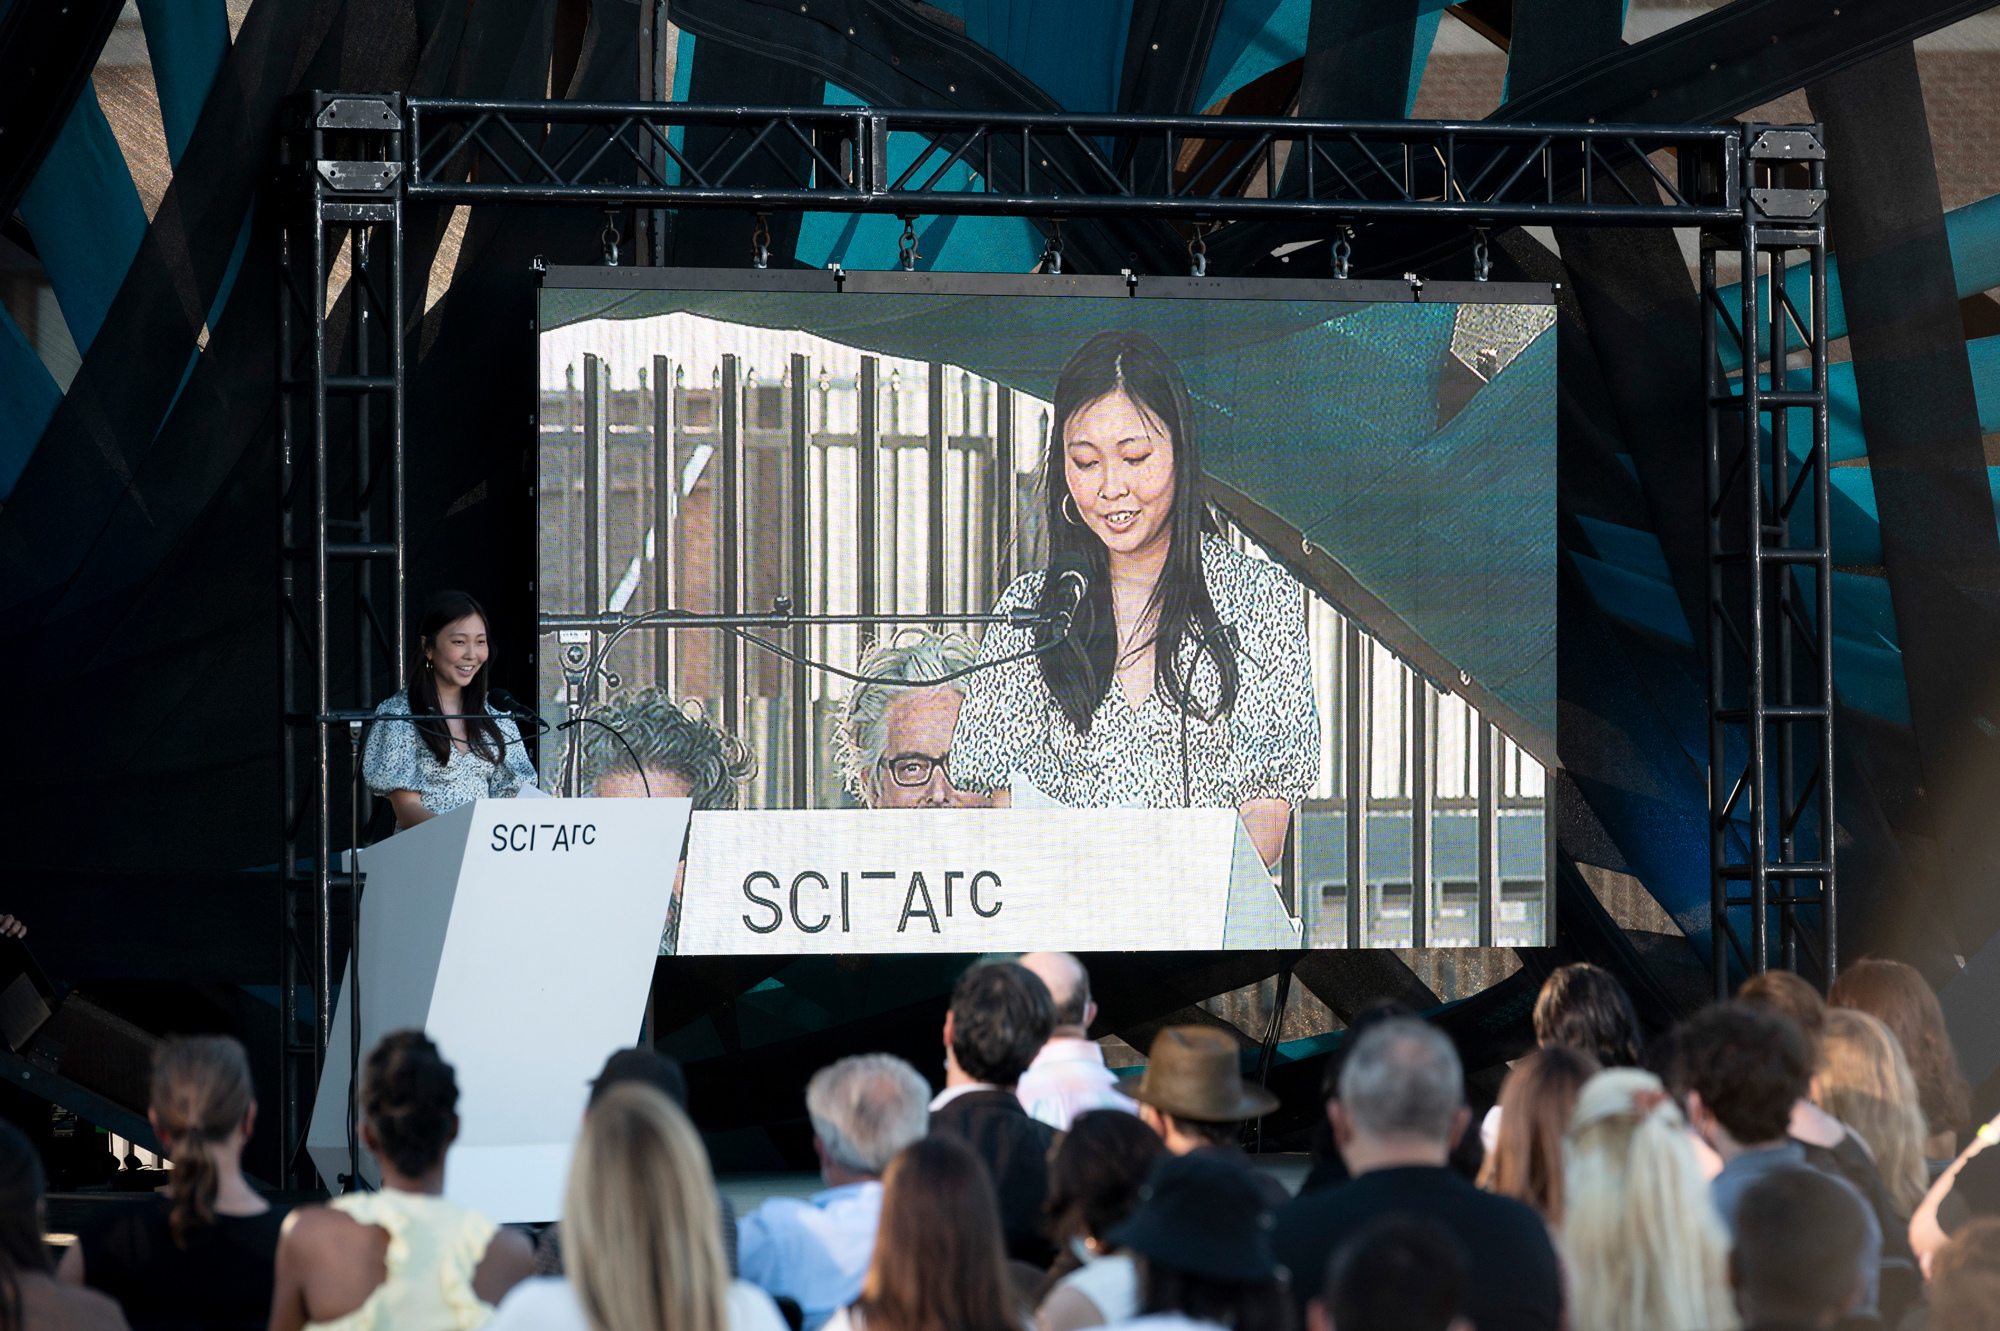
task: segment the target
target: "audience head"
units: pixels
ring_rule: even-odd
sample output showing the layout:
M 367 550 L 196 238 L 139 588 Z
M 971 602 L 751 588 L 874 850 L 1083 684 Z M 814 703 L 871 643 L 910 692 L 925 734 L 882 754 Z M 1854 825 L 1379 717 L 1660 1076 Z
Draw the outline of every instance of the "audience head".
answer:
M 9 1307 L 18 1307 L 17 1275 L 21 1272 L 48 1272 L 52 1267 L 42 1223 L 42 1207 L 47 1182 L 38 1151 L 28 1137 L 10 1122 L 0 1119 L 0 1295 Z
M 978 646 L 961 634 L 942 635 L 926 630 L 905 630 L 890 642 L 877 644 L 864 653 L 855 672 L 872 680 L 853 687 L 838 724 L 839 759 L 849 790 L 870 807 L 947 807 L 991 805 L 990 793 L 963 791 L 952 785 L 946 766 L 964 694 L 959 683 L 927 684 L 976 665 Z
M 1255 1182 L 1239 1164 L 1210 1155 L 1163 1156 L 1153 1167 L 1141 1192 L 1138 1210 L 1108 1234 L 1109 1241 L 1141 1257 L 1141 1308 L 1146 1313 L 1171 1313 L 1241 1331 L 1288 1331 L 1292 1304 L 1271 1249 L 1273 1219 Z
M 1037 975 L 1016 963 L 1000 962 L 973 966 L 961 977 L 953 991 L 945 1032 L 948 1051 L 959 1070 L 976 1081 L 1012 1088 L 1031 1063 L 1055 1026 L 1054 1007 L 1047 987 Z
M 1843 970 L 1829 992 L 1831 1005 L 1861 1010 L 1877 1018 L 1896 1036 L 1913 1073 L 1930 1134 L 1969 1132 L 1971 1125 L 1970 1091 L 1955 1054 L 1936 995 L 1920 973 L 1903 962 L 1869 959 L 1855 963 Z
M 363 1141 L 386 1172 L 391 1169 L 412 1183 L 443 1167 L 445 1151 L 458 1132 L 456 1109 L 458 1094 L 453 1068 L 441 1058 L 436 1046 L 419 1030 L 407 1029 L 387 1034 L 368 1055 L 363 1070 L 361 1107 Z
M 214 1222 L 214 1204 L 220 1182 L 218 1155 L 237 1160 L 253 1128 L 256 1108 L 246 1051 L 238 1041 L 226 1036 L 199 1036 L 173 1040 L 161 1047 L 155 1059 L 150 1092 L 149 1119 L 174 1166 L 169 1175 L 170 1231 L 176 1244 L 184 1248 L 189 1236 Z
M 1913 1076 L 1893 1033 L 1879 1020 L 1856 1009 L 1836 1008 L 1828 1011 L 1819 1072 L 1814 1082 L 1815 1098 L 1821 1108 L 1853 1129 L 1869 1147 L 1899 1215 L 1907 1219 L 1921 1203 L 1930 1185 L 1925 1156 L 1926 1126 Z
M 1145 1071 L 1128 1092 L 1141 1106 L 1141 1117 L 1175 1153 L 1239 1141 L 1244 1123 L 1277 1109 L 1280 1101 L 1265 1089 L 1242 1081 L 1240 1048 L 1233 1035 L 1205 1026 L 1179 1026 L 1160 1029 L 1152 1042 Z
M 869 1331 L 1021 1331 L 1022 1317 L 1006 1271 L 1006 1257 L 996 1195 L 986 1167 L 965 1143 L 947 1134 L 921 1138 L 899 1152 L 884 1172 L 882 1202 L 873 1255 L 860 1301 Z
M 1786 1136 L 1794 1102 L 1807 1094 L 1812 1073 L 1804 1038 L 1791 1020 L 1736 1003 L 1720 1003 L 1696 1015 L 1681 1030 L 1677 1040 L 1676 1072 L 1686 1093 L 1689 1119 L 1704 1138 L 1727 1158 L 1735 1150 L 1779 1144 Z
M 1092 1110 L 1077 1116 L 1057 1149 L 1049 1169 L 1049 1188 L 1046 1206 L 1053 1236 L 1059 1244 L 1081 1241 L 1101 1251 L 1108 1250 L 1107 1233 L 1131 1214 L 1149 1172 L 1166 1150 L 1158 1134 L 1130 1114 L 1119 1110 Z
M 612 1085 L 591 1105 L 573 1156 L 562 1221 L 564 1267 L 590 1325 L 605 1331 L 651 1331 L 668 1326 L 680 1331 L 727 1331 L 726 1296 L 729 1282 L 713 1178 L 702 1141 L 683 1111 L 655 1086 L 636 1079 Z
M 1307 1331 L 1475 1331 L 1462 1314 L 1467 1278 L 1465 1259 L 1456 1238 L 1433 1218 L 1412 1214 L 1392 1214 L 1376 1219 L 1341 1245 L 1330 1258 L 1321 1292 L 1307 1307 Z
M 1627 992 L 1608 971 L 1588 963 L 1576 963 L 1559 967 L 1543 982 L 1533 1010 L 1533 1023 L 1538 1045 L 1565 1045 L 1589 1053 L 1602 1068 L 1638 1066 L 1643 1055 L 1643 1039 L 1635 1011 Z
M 1778 1323 L 1828 1327 L 1854 1307 L 1865 1291 L 1864 1252 L 1868 1233 L 1861 1203 L 1847 1186 L 1815 1170 L 1802 1167 L 1775 1171 L 1750 1187 L 1740 1202 L 1736 1227 L 1737 1241 L 1728 1265 L 1739 1309 L 1747 1326 Z
M 1591 1055 L 1559 1044 L 1535 1049 L 1512 1067 L 1503 1084 L 1498 1101 L 1502 1113 L 1497 1140 L 1481 1171 L 1478 1184 L 1487 1190 L 1515 1198 L 1535 1207 L 1552 1226 L 1561 1224 L 1564 1201 L 1564 1137 L 1582 1087 L 1599 1069 Z
M 591 712 L 592 722 L 582 728 L 582 789 L 597 797 L 691 798 L 694 809 L 733 809 L 739 806 L 741 784 L 752 776 L 757 768 L 752 753 L 740 742 L 700 717 L 687 714 L 663 689 L 649 688 L 615 699 Z
M 928 1133 L 929 1084 L 905 1061 L 890 1054 L 876 1053 L 846 1057 L 818 1070 L 808 1083 L 805 1098 L 824 1172 L 838 1171 L 866 1177 L 878 1177 L 899 1151 Z
M 1609 1069 L 1592 1076 L 1580 1091 L 1568 1130 L 1564 1171 L 1565 1200 L 1558 1242 L 1571 1280 L 1571 1325 L 1596 1331 L 1702 1331 L 1731 1324 L 1727 1284 L 1728 1235 L 1716 1212 L 1678 1108 L 1657 1076 L 1638 1069 Z
M 1784 970 L 1770 970 L 1752 977 L 1741 986 L 1735 999 L 1738 1003 L 1789 1019 L 1797 1026 L 1806 1044 L 1809 1065 L 1819 1067 L 1821 1044 L 1827 1017 L 1827 1005 L 1815 988 L 1796 973 Z
M 1469 1115 L 1464 1105 L 1462 1064 L 1449 1037 L 1415 1017 L 1400 1017 L 1381 1022 L 1362 1034 L 1346 1057 L 1339 1080 L 1339 1098 L 1329 1109 L 1344 1154 L 1354 1166 L 1357 1144 L 1367 1151 L 1414 1148 L 1441 1166 L 1455 1139 L 1463 1131 Z
M 1931 1256 L 1928 1275 L 1934 1282 L 1960 1270 L 1972 1269 L 2000 1275 L 2000 1216 L 1984 1215 L 1973 1217 L 1960 1226 L 1947 1243 Z
M 680 1109 L 686 1111 L 688 1095 L 685 1074 L 677 1061 L 644 1046 L 617 1050 L 608 1057 L 600 1073 L 592 1082 L 588 1104 L 591 1108 L 615 1086 L 634 1082 L 650 1085 L 662 1092 Z
M 1018 964 L 1032 971 L 1043 980 L 1051 995 L 1055 1013 L 1056 1034 L 1085 1039 L 1096 1014 L 1096 1005 L 1092 999 L 1088 973 L 1076 956 L 1063 952 L 1031 952 L 1020 957 Z
M 1934 1253 L 1929 1263 L 1929 1331 L 2000 1331 L 2000 1217 L 1979 1216 L 1962 1225 L 1948 1243 Z

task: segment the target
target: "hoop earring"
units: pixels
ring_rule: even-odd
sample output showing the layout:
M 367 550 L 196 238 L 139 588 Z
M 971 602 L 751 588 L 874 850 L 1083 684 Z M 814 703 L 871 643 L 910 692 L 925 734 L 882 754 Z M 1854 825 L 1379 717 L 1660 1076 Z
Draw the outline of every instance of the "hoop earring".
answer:
M 1085 525 L 1070 494 L 1066 491 L 1059 500 L 1059 512 L 1065 521 L 1071 525 L 1080 527 Z

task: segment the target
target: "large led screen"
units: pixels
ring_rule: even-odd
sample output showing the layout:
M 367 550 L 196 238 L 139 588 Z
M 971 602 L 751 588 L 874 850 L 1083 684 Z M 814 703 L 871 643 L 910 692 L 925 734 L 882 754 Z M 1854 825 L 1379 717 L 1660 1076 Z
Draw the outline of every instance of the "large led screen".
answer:
M 662 950 L 721 952 L 1544 945 L 1553 935 L 1545 774 L 1555 755 L 1555 340 L 1549 290 L 1516 285 L 555 268 L 541 291 L 538 546 L 540 773 L 551 795 L 691 797 L 697 811 Z

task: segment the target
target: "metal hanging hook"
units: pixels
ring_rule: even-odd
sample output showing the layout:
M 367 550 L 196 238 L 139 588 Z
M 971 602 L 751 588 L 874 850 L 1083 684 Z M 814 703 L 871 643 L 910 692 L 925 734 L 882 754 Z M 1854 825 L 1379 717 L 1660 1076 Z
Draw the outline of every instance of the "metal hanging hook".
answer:
M 617 210 L 606 209 L 606 222 L 600 237 L 603 253 L 604 266 L 615 267 L 620 265 L 620 243 L 622 235 L 617 223 Z
M 1478 282 L 1488 282 L 1490 275 L 1490 253 L 1484 228 L 1476 228 L 1475 233 L 1475 242 L 1473 250 L 1473 279 Z
M 755 213 L 755 223 L 752 239 L 752 250 L 753 266 L 758 270 L 768 269 L 770 254 L 770 234 L 768 226 L 768 213 Z
M 1207 273 L 1207 258 L 1205 235 L 1211 224 L 1198 222 L 1194 224 L 1193 233 L 1188 243 L 1191 276 L 1198 278 L 1205 277 Z
M 917 250 L 917 238 L 914 228 L 914 217 L 906 216 L 901 219 L 905 222 L 904 230 L 899 240 L 899 251 L 901 268 L 905 271 L 914 271 L 916 262 L 921 256 Z
M 1350 275 L 1352 229 L 1344 226 L 1339 229 L 1332 246 L 1333 276 L 1338 280 L 1347 280 Z
M 1060 218 L 1051 219 L 1052 229 L 1045 242 L 1045 248 L 1041 258 L 1041 266 L 1045 274 L 1062 275 L 1062 222 Z

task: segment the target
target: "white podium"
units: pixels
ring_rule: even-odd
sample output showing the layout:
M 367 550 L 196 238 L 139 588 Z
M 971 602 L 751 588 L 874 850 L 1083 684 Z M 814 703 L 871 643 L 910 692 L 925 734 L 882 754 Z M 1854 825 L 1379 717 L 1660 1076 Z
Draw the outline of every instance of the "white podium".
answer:
M 677 954 L 850 953 L 1276 949 L 1300 947 L 1301 924 L 1289 913 L 1233 809 L 1037 809 L 706 811 L 694 813 Z
M 412 828 L 362 852 L 361 967 L 362 1056 L 390 1030 L 423 1028 L 457 1069 L 461 1132 L 447 1159 L 446 1196 L 501 1222 L 541 1222 L 559 1217 L 569 1158 L 590 1081 L 611 1051 L 637 1040 L 691 805 L 689 800 L 482 800 Z M 306 1145 L 326 1181 L 348 1171 L 347 1121 L 352 973 L 340 994 Z M 362 1173 L 377 1185 L 380 1172 L 364 1149 Z

